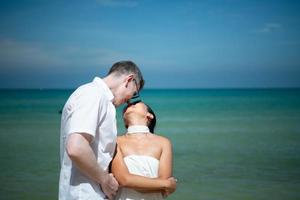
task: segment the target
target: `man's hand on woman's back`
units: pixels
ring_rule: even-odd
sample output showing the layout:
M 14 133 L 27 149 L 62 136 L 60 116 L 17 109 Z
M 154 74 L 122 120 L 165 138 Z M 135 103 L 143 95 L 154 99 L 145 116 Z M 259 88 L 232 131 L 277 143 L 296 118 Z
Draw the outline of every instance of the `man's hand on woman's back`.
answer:
M 106 174 L 104 178 L 103 177 L 103 181 L 101 181 L 100 186 L 102 190 L 108 198 L 109 199 L 114 199 L 112 198 L 116 195 L 119 185 L 117 181 L 113 175 L 113 174 L 109 173 L 111 174 Z

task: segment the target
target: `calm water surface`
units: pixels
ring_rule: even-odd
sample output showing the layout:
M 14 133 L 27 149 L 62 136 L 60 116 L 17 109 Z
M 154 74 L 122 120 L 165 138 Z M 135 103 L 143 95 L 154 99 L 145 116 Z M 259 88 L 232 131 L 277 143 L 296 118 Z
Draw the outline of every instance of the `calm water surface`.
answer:
M 142 92 L 143 100 L 153 108 L 157 115 L 158 121 L 156 132 L 169 138 L 173 142 L 174 160 L 174 175 L 179 179 L 178 190 L 168 199 L 226 199 L 230 200 L 239 199 L 300 199 L 300 89 L 222 90 L 204 89 L 202 90 L 146 90 Z M 59 136 L 60 116 L 58 112 L 63 106 L 72 90 L 0 90 L 0 173 L 1 177 L 0 188 L 0 199 L 57 199 L 59 168 Z M 122 107 L 118 109 L 118 127 L 120 135 L 125 131 L 120 114 Z

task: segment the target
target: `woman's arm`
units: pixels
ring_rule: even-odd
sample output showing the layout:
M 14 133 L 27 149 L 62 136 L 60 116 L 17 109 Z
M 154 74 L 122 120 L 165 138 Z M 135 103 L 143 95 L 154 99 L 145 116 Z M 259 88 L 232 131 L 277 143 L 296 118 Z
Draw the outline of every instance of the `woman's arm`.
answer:
M 141 192 L 162 192 L 169 191 L 171 187 L 172 188 L 176 187 L 176 184 L 175 179 L 151 178 L 130 174 L 126 165 L 123 159 L 123 156 L 121 151 L 119 147 L 117 147 L 117 152 L 115 157 L 112 162 L 112 172 L 119 183 L 120 186 L 127 187 L 134 189 Z
M 173 160 L 172 145 L 168 138 L 161 137 L 162 149 L 162 153 L 160 159 L 159 169 L 158 176 L 159 178 L 166 179 L 172 177 L 173 164 Z M 170 190 L 166 190 L 163 192 L 163 196 L 167 196 L 174 192 L 176 189 L 176 184 L 171 188 L 168 189 Z M 176 179 L 173 180 L 176 181 Z
M 159 178 L 168 179 L 166 178 L 172 177 L 173 160 L 172 155 L 172 145 L 170 141 L 166 138 L 161 137 L 162 151 L 160 159 L 159 166 L 158 176 Z

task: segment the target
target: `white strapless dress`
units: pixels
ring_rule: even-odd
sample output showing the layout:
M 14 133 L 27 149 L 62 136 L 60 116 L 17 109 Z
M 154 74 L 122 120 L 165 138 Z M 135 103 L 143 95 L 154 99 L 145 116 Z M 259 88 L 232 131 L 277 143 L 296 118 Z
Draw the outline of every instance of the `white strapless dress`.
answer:
M 130 173 L 133 174 L 147 177 L 154 178 L 158 177 L 159 162 L 160 161 L 155 158 L 150 156 L 138 155 L 131 155 L 124 157 L 124 161 Z M 115 199 L 120 200 L 162 200 L 163 198 L 161 193 L 141 193 L 129 188 L 124 187 L 119 190 L 117 194 Z

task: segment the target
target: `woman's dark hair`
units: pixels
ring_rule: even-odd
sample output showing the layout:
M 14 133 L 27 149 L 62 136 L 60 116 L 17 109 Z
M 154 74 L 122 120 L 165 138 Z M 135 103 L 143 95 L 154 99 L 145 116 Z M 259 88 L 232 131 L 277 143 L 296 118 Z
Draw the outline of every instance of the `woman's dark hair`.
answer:
M 151 107 L 146 104 L 145 104 L 149 113 L 151 113 L 153 115 L 153 119 L 151 119 L 150 124 L 149 122 L 148 127 L 151 133 L 154 133 L 154 131 L 156 124 L 156 116 L 154 112 L 151 108 Z
M 154 112 L 149 105 L 148 105 L 143 102 L 146 106 L 147 107 L 147 111 L 153 115 L 153 117 L 149 123 L 148 126 L 150 132 L 153 133 L 154 133 L 154 131 L 156 124 L 156 116 Z M 138 101 L 135 101 L 129 104 L 132 105 L 142 102 L 141 100 L 136 100 Z M 129 106 L 126 106 L 125 108 L 124 106 L 123 113 L 124 114 Z M 126 128 L 128 128 L 127 126 L 126 124 Z

